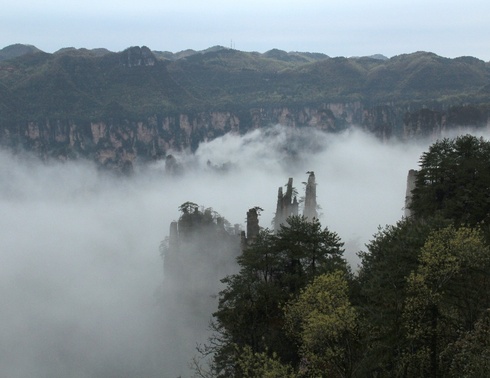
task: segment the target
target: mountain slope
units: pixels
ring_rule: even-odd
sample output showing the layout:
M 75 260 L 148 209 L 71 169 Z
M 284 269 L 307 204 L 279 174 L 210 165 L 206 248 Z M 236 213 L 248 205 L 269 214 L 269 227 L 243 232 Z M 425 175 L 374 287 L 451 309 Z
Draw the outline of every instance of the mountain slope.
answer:
M 332 58 L 322 54 L 271 50 L 265 53 L 247 52 L 216 46 L 201 52 L 190 50 L 178 53 L 152 52 L 148 47 L 131 47 L 118 53 L 100 49 L 93 50 L 68 48 L 49 54 L 30 48 L 15 47 L 8 49 L 9 58 L 0 62 L 0 145 L 32 150 L 44 157 L 54 156 L 61 158 L 84 156 L 103 164 L 120 166 L 139 158 L 144 160 L 162 157 L 173 149 L 196 149 L 202 141 L 212 139 L 231 131 L 240 133 L 277 123 L 293 127 L 309 127 L 336 132 L 354 125 L 385 139 L 390 137 L 409 138 L 434 134 L 454 126 L 483 126 L 490 123 L 490 65 L 472 57 L 448 59 L 424 51 L 387 58 L 379 57 Z

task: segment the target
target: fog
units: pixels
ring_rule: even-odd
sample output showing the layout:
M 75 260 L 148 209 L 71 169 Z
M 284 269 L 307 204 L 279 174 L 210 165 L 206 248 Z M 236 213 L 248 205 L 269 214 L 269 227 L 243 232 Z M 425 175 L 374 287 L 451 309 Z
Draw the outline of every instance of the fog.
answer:
M 136 167 L 132 177 L 119 177 L 99 171 L 89 162 L 41 162 L 27 155 L 12 155 L 6 151 L 0 152 L 0 321 L 0 370 L 5 377 L 173 377 L 179 373 L 190 374 L 171 364 L 172 347 L 163 335 L 169 324 L 184 335 L 179 319 L 164 319 L 159 291 L 164 284 L 162 261 L 159 251 L 160 242 L 167 236 L 170 222 L 179 218 L 178 206 L 187 201 L 213 208 L 231 223 L 245 225 L 246 210 L 254 206 L 262 206 L 261 226 L 270 228 L 275 209 L 278 187 L 284 185 L 291 176 L 301 196 L 308 171 L 315 171 L 317 184 L 317 200 L 321 207 L 321 223 L 332 231 L 336 231 L 346 244 L 346 256 L 355 270 L 358 263 L 356 252 L 362 249 L 380 225 L 393 224 L 402 217 L 408 169 L 417 168 L 419 156 L 432 141 L 413 143 L 381 142 L 358 131 L 348 131 L 342 134 L 324 134 L 310 129 L 296 130 L 277 126 L 266 130 L 257 130 L 244 136 L 228 135 L 202 145 L 195 154 L 175 153 L 175 157 L 184 170 L 181 175 L 173 176 L 165 172 L 165 161 Z M 189 274 L 193 274 L 192 261 L 189 261 Z

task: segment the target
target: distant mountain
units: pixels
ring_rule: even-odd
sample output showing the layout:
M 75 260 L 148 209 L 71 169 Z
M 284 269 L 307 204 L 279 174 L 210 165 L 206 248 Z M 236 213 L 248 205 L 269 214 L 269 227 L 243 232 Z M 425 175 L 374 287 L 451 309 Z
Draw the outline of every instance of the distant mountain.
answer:
M 177 53 L 152 51 L 147 47 L 132 47 L 117 53 L 102 49 L 84 49 L 66 48 L 49 55 L 32 46 L 13 45 L 0 50 L 0 144 L 7 146 L 15 145 L 51 156 L 90 156 L 100 162 L 125 162 L 144 156 L 153 158 L 164 155 L 171 149 L 196 148 L 202 140 L 209 140 L 230 131 L 243 133 L 250 129 L 277 123 L 295 127 L 306 126 L 336 132 L 354 124 L 382 138 L 397 137 L 406 138 L 436 133 L 453 125 L 486 125 L 490 120 L 490 64 L 472 57 L 444 58 L 429 52 L 418 52 L 387 58 L 378 54 L 368 57 L 330 57 L 320 53 L 290 52 L 274 49 L 264 53 L 248 52 L 217 46 L 201 51 L 187 50 Z
M 62 54 L 79 55 L 90 55 L 95 57 L 99 57 L 110 53 L 112 52 L 104 48 L 88 49 L 82 48 L 78 49 L 73 47 L 66 47 L 68 48 L 63 48 L 55 52 L 54 54 L 58 54 L 58 55 Z
M 305 63 L 328 58 L 328 56 L 320 53 L 298 52 L 288 52 L 277 49 L 273 49 L 262 54 L 252 52 L 253 55 L 261 55 L 262 57 L 290 62 Z M 221 52 L 225 50 L 238 51 L 238 50 L 228 48 L 221 46 L 214 46 L 201 51 L 190 50 L 186 50 L 175 53 L 164 51 L 153 51 L 156 57 L 160 59 L 172 60 L 173 61 L 189 57 L 193 55 L 200 54 L 200 55 L 210 53 Z
M 14 44 L 14 45 L 7 46 L 0 50 L 0 61 L 6 60 L 33 53 L 42 51 L 31 45 L 18 44 Z
M 263 56 L 272 59 L 280 60 L 282 61 L 296 63 L 307 63 L 311 62 L 325 59 L 329 58 L 327 55 L 316 53 L 288 52 L 276 49 L 272 49 L 263 54 Z
M 383 60 L 388 60 L 389 58 L 381 54 L 375 54 L 367 57 L 370 57 L 368 58 Z

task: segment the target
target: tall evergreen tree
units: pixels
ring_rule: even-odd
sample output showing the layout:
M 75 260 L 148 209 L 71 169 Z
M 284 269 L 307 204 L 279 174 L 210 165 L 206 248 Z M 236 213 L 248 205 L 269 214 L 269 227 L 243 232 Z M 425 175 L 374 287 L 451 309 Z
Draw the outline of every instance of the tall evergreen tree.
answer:
M 416 187 L 412 192 L 413 196 L 410 207 L 412 214 L 419 218 L 426 218 L 438 214 L 445 218 L 451 219 L 458 224 L 468 224 L 472 225 L 482 222 L 490 222 L 490 142 L 471 135 L 466 135 L 451 139 L 443 139 L 433 144 L 422 156 L 420 160 L 420 169 L 417 174 Z
M 417 268 L 421 249 L 431 231 L 447 225 L 447 221 L 436 219 L 427 220 L 423 221 L 411 218 L 400 221 L 395 225 L 391 225 L 379 230 L 372 241 L 367 246 L 367 251 L 360 253 L 361 265 L 357 279 L 359 294 L 352 298 L 353 303 L 358 306 L 363 325 L 363 343 L 365 347 L 361 368 L 364 376 L 391 377 L 395 366 L 402 354 L 405 341 L 402 315 L 407 295 L 407 279 L 412 271 Z
M 326 229 L 322 230 L 318 219 L 311 221 L 303 217 L 294 216 L 289 218 L 276 235 L 267 230 L 260 233 L 253 244 L 244 250 L 238 261 L 241 268 L 239 273 L 225 278 L 226 289 L 220 293 L 219 306 L 215 314 L 216 340 L 218 344 L 215 349 L 215 367 L 217 376 L 240 377 L 245 376 L 238 362 L 239 356 L 237 351 L 249 346 L 252 353 L 262 353 L 275 354 L 279 360 L 286 364 L 298 365 L 299 359 L 298 349 L 285 332 L 285 323 L 283 307 L 285 303 L 299 295 L 300 291 L 316 277 L 325 273 L 342 270 L 347 274 L 347 265 L 342 256 L 343 244 L 337 234 Z

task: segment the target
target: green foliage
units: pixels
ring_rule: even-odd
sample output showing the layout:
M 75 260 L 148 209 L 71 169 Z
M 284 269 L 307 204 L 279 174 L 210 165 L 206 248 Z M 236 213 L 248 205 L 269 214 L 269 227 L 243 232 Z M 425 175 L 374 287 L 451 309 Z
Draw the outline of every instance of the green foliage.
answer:
M 291 367 L 292 366 L 282 364 L 278 359 L 277 355 L 274 353 L 270 357 L 267 352 L 260 353 L 254 352 L 250 346 L 246 346 L 237 351 L 238 358 L 237 363 L 242 373 L 242 378 L 255 378 L 259 377 L 264 378 L 296 378 L 296 375 Z
M 7 61 L 3 64 L 13 69 L 6 71 L 0 70 L 0 86 L 8 89 L 10 93 L 16 100 L 14 105 L 21 120 L 34 120 L 46 118 L 66 119 L 101 120 L 108 121 L 122 117 L 126 119 L 140 119 L 171 111 L 176 103 L 185 102 L 187 96 L 170 77 L 163 62 L 157 62 L 153 65 L 129 67 L 125 66 L 121 60 L 125 52 L 118 54 L 111 53 L 100 55 L 66 52 L 52 55 L 40 53 L 20 57 L 13 61 Z M 114 115 L 114 109 L 119 112 Z
M 0 61 L 12 59 L 20 56 L 32 54 L 42 51 L 31 45 L 17 44 L 12 44 L 14 45 L 7 46 L 1 49 L 0 50 Z
M 248 345 L 256 353 L 261 353 L 269 350 L 276 353 L 281 357 L 288 356 L 295 351 L 289 351 L 288 341 L 282 329 L 283 320 L 280 307 L 289 297 L 289 293 L 282 289 L 278 280 L 278 276 L 282 270 L 280 254 L 275 248 L 275 237 L 270 231 L 266 230 L 260 233 L 251 247 L 246 249 L 238 259 L 241 269 L 239 274 L 229 276 L 221 281 L 227 286 L 220 294 L 218 310 L 214 315 L 216 320 L 216 325 L 220 338 L 221 344 L 216 353 L 215 358 L 217 369 L 224 376 L 240 376 L 239 364 L 237 365 L 235 344 L 240 348 Z
M 221 232 L 229 231 L 230 226 L 230 222 L 210 207 L 207 208 L 190 201 L 188 201 L 179 206 L 179 210 L 181 213 L 178 223 L 180 230 L 183 234 L 203 231 L 209 231 L 210 228 Z M 227 235 L 230 236 L 235 236 L 233 231 L 233 235 Z M 210 239 L 217 236 L 213 235 Z
M 361 265 L 357 280 L 359 288 L 359 295 L 351 299 L 359 306 L 360 316 L 363 322 L 363 343 L 366 347 L 362 364 L 362 368 L 366 376 L 372 374 L 380 377 L 391 377 L 396 364 L 401 355 L 404 343 L 404 332 L 402 315 L 407 293 L 407 279 L 411 272 L 417 268 L 419 261 L 420 251 L 431 231 L 447 225 L 445 221 L 437 219 L 422 221 L 411 219 L 404 219 L 395 225 L 391 225 L 379 230 L 372 241 L 367 246 L 367 252 L 360 253 Z
M 420 169 L 417 175 L 416 183 L 410 208 L 415 217 L 424 218 L 438 214 L 445 218 L 453 220 L 457 224 L 467 224 L 474 225 L 478 223 L 490 221 L 490 142 L 470 135 L 466 135 L 451 139 L 443 139 L 433 144 L 422 156 L 420 162 Z
M 454 343 L 448 346 L 448 354 L 452 357 L 449 368 L 449 376 L 456 378 L 473 378 L 486 377 L 490 376 L 490 309 L 487 309 L 476 323 L 474 329 L 466 332 Z
M 252 245 L 244 250 L 238 261 L 241 269 L 239 274 L 226 277 L 222 282 L 226 284 L 226 289 L 220 293 L 219 306 L 215 316 L 220 345 L 216 350 L 215 359 L 216 369 L 224 376 L 242 377 L 234 346 L 241 348 L 250 347 L 253 353 L 274 353 L 285 364 L 297 365 L 299 361 L 298 349 L 291 341 L 284 328 L 284 313 L 282 309 L 286 302 L 298 296 L 301 289 L 312 282 L 314 278 L 325 273 L 341 270 L 347 275 L 347 268 L 342 256 L 342 244 L 338 236 L 326 229 L 322 230 L 318 220 L 310 221 L 302 217 L 289 217 L 287 225 L 282 226 L 276 236 L 269 230 L 262 231 Z
M 408 343 L 400 368 L 411 376 L 447 376 L 449 364 L 444 362 L 442 356 L 451 361 L 453 359 L 445 349 L 459 338 L 462 331 L 471 331 L 475 323 L 490 305 L 490 249 L 486 244 L 479 230 L 465 227 L 457 229 L 450 225 L 449 227 L 433 232 L 428 238 L 421 252 L 419 267 L 408 277 L 408 293 L 403 315 Z
M 416 215 L 380 229 L 367 246 L 367 252 L 360 252 L 361 266 L 357 277 L 352 278 L 342 256 L 342 244 L 336 234 L 322 229 L 318 221 L 309 222 L 301 217 L 292 217 L 274 234 L 268 230 L 261 232 L 254 244 L 245 249 L 239 258 L 240 273 L 225 279 L 226 288 L 220 295 L 219 309 L 215 314 L 217 332 L 214 360 L 217 376 L 228 377 L 263 376 L 294 373 L 296 377 L 472 377 L 487 376 L 489 371 L 490 249 L 485 218 L 488 212 L 489 143 L 467 135 L 451 140 L 438 141 L 423 156 L 419 187 L 415 201 Z
M 278 278 L 283 288 L 288 288 L 290 293 L 296 293 L 316 276 L 339 269 L 347 270 L 346 262 L 342 257 L 343 251 L 343 244 L 336 233 L 330 231 L 326 228 L 322 231 L 320 222 L 316 218 L 310 221 L 302 217 L 294 216 L 287 219 L 287 224 L 282 224 L 277 232 L 276 245 L 277 249 L 280 253 L 282 271 Z
M 310 377 L 351 377 L 355 368 L 358 337 L 357 332 L 357 313 L 350 303 L 348 282 L 344 271 L 336 271 L 319 276 L 302 290 L 298 298 L 294 299 L 285 306 L 286 322 L 285 329 L 300 344 L 300 352 L 301 362 L 299 370 L 299 376 Z
M 25 121 L 49 118 L 62 119 L 78 118 L 87 121 L 109 121 L 120 115 L 113 112 L 116 108 L 127 119 L 146 119 L 155 115 L 183 112 L 196 114 L 204 110 L 223 110 L 243 112 L 255 107 L 286 106 L 318 106 L 330 102 L 362 101 L 373 105 L 387 101 L 412 102 L 438 102 L 450 105 L 478 101 L 485 104 L 489 98 L 481 88 L 489 85 L 489 68 L 480 60 L 467 58 L 447 59 L 428 53 L 403 55 L 384 60 L 367 58 L 330 58 L 324 55 L 303 53 L 289 53 L 273 50 L 263 54 L 220 48 L 202 52 L 192 52 L 185 56 L 175 56 L 170 59 L 159 59 L 146 48 L 134 47 L 119 53 L 69 49 L 53 54 L 39 52 L 25 55 L 17 53 L 0 54 L 7 58 L 17 56 L 17 58 L 0 61 L 0 108 L 5 121 Z M 151 64 L 127 64 L 132 63 L 151 61 Z
M 181 211 L 182 215 L 183 216 L 189 214 L 196 213 L 194 212 L 198 211 L 199 206 L 197 204 L 190 201 L 188 201 L 179 206 L 179 211 Z
M 366 348 L 359 367 L 362 374 L 383 377 L 399 376 L 408 377 L 449 375 L 449 366 L 457 353 L 454 345 L 461 345 L 463 338 L 468 336 L 483 311 L 490 306 L 489 285 L 490 258 L 488 244 L 483 236 L 489 212 L 490 162 L 490 142 L 467 135 L 451 140 L 445 139 L 434 144 L 421 158 L 421 166 L 412 204 L 413 217 L 379 231 L 367 246 L 368 252 L 361 253 L 362 264 L 358 278 L 359 295 L 351 298 L 359 306 L 363 343 Z M 482 225 L 482 231 L 460 225 Z

